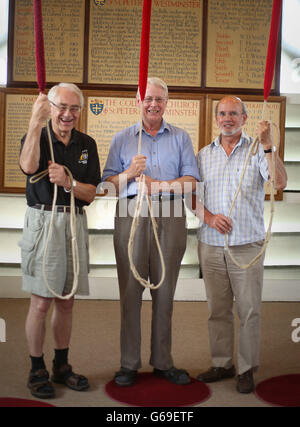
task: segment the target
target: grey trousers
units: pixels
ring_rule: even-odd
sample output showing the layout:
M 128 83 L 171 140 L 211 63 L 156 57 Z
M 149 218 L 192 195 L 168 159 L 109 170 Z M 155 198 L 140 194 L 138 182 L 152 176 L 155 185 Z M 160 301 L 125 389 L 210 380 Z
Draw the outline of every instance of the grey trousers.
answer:
M 204 279 L 208 303 L 209 314 L 208 327 L 212 360 L 212 366 L 230 368 L 233 364 L 234 340 L 234 328 L 233 299 L 235 298 L 237 311 L 240 322 L 239 327 L 238 350 L 237 360 L 238 364 L 238 373 L 242 374 L 251 368 L 257 368 L 259 364 L 261 300 L 263 283 L 263 269 L 264 255 L 252 266 L 245 270 L 239 268 L 232 261 L 227 251 L 222 247 L 212 246 L 199 242 L 199 259 Z M 263 241 L 239 246 L 232 246 L 230 249 L 235 259 L 242 264 L 247 264 L 258 254 L 261 249 Z
M 162 205 L 166 203 L 170 204 L 170 215 L 156 217 L 158 235 L 164 258 L 166 271 L 165 280 L 159 288 L 151 291 L 152 301 L 151 348 L 150 364 L 158 369 L 164 370 L 174 366 L 171 354 L 171 341 L 173 302 L 181 261 L 185 252 L 187 235 L 185 214 L 182 200 L 153 202 L 162 214 Z M 130 231 L 133 217 L 128 214 L 124 216 L 128 199 L 120 199 L 117 205 L 115 223 L 114 244 L 117 266 L 120 292 L 121 324 L 120 338 L 121 346 L 121 367 L 136 370 L 141 367 L 141 317 L 142 295 L 145 289 L 133 276 L 130 268 L 128 256 L 128 244 Z M 133 259 L 140 276 L 156 285 L 161 279 L 161 264 L 154 237 L 150 216 L 140 218 L 134 242 Z M 181 204 L 182 215 L 177 218 L 174 214 L 174 207 L 177 203 Z M 133 198 L 130 202 L 132 209 L 135 202 Z

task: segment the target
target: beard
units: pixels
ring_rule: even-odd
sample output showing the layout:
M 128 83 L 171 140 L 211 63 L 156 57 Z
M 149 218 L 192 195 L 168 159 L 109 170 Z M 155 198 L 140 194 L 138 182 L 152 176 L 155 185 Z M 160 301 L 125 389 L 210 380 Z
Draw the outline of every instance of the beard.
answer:
M 242 128 L 243 127 L 239 126 L 227 131 L 227 130 L 224 129 L 219 126 L 219 130 L 220 130 L 222 135 L 227 136 L 232 136 L 240 132 L 241 132 Z

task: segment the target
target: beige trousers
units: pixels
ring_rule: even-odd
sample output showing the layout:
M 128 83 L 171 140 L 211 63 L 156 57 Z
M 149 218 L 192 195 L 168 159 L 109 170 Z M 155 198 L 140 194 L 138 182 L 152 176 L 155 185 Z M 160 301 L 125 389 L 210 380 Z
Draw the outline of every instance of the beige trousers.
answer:
M 158 235 L 164 258 L 166 271 L 164 283 L 158 289 L 151 291 L 152 301 L 151 350 L 150 364 L 158 369 L 164 370 L 174 366 L 171 354 L 171 338 L 173 302 L 181 261 L 185 251 L 187 231 L 184 208 L 181 217 L 174 217 L 174 206 L 178 203 L 183 204 L 181 199 L 176 201 L 156 202 L 161 214 L 162 205 L 167 202 L 170 206 L 170 214 L 165 217 L 156 217 Z M 127 199 L 121 199 L 118 203 L 116 211 L 114 241 L 120 291 L 121 325 L 120 339 L 121 343 L 121 367 L 136 370 L 141 367 L 141 318 L 142 295 L 145 289 L 133 276 L 130 268 L 128 256 L 128 241 L 132 222 L 132 218 L 129 214 L 125 215 Z M 140 218 L 135 238 L 133 255 L 134 263 L 141 277 L 148 279 L 155 285 L 161 280 L 161 263 L 155 242 L 150 216 Z M 134 207 L 135 199 L 130 201 L 130 208 Z
M 205 244 L 199 241 L 199 258 L 205 284 L 209 310 L 208 327 L 213 367 L 230 368 L 233 364 L 234 342 L 234 328 L 233 299 L 235 299 L 238 316 L 240 321 L 239 325 L 238 348 L 237 360 L 238 366 L 238 373 L 242 374 L 251 368 L 256 368 L 259 364 L 260 330 L 261 301 L 263 282 L 263 269 L 264 255 L 252 266 L 245 270 L 241 269 L 234 264 L 225 248 Z M 258 254 L 264 242 L 260 242 L 230 247 L 233 256 L 240 264 L 247 264 Z
M 21 247 L 22 289 L 26 292 L 48 298 L 54 298 L 53 294 L 48 290 L 44 281 L 43 270 L 44 252 L 51 220 L 51 211 L 38 210 L 30 207 L 28 207 L 26 212 L 22 238 L 18 245 Z M 47 280 L 49 285 L 57 294 L 61 295 L 70 293 L 73 285 L 73 262 L 71 242 L 70 217 L 70 213 L 56 212 L 54 216 L 45 262 L 45 269 Z M 89 264 L 89 248 L 87 218 L 84 210 L 84 214 L 76 214 L 76 233 L 79 257 L 79 271 L 77 295 L 89 295 L 89 284 L 88 280 Z

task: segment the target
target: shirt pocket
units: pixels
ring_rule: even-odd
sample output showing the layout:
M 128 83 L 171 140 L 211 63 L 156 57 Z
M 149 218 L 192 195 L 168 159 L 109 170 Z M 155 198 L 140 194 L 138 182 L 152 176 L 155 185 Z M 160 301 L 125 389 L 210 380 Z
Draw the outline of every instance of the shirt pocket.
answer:
M 245 165 L 239 165 L 236 172 L 236 185 L 238 186 L 242 179 L 242 186 L 241 188 L 246 191 L 247 191 L 253 188 L 256 184 L 259 174 L 259 169 L 256 161 L 255 160 L 250 158 L 250 160 L 246 168 L 246 170 L 244 174 Z
M 20 240 L 18 244 L 21 249 L 21 268 L 23 273 L 30 276 L 34 276 L 36 263 L 37 263 L 39 242 L 40 242 L 43 230 L 43 224 L 44 224 L 42 215 L 33 215 L 32 217 L 27 213 L 25 220 L 22 239 Z

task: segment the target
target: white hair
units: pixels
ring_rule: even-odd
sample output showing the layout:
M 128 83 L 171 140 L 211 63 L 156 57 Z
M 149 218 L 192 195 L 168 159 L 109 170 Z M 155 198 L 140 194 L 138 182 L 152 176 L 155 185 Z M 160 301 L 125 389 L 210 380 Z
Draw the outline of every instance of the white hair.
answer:
M 55 98 L 57 95 L 58 90 L 61 88 L 65 88 L 76 94 L 79 97 L 80 101 L 80 107 L 82 108 L 84 104 L 84 98 L 82 92 L 75 84 L 71 83 L 58 83 L 60 84 L 54 86 L 50 89 L 48 93 L 48 100 L 54 102 Z
M 147 84 L 150 84 L 154 86 L 162 88 L 165 92 L 165 97 L 168 98 L 168 87 L 166 83 L 161 79 L 156 77 L 148 77 L 147 82 Z M 137 93 L 137 97 L 140 101 L 140 94 L 139 89 L 138 87 Z

